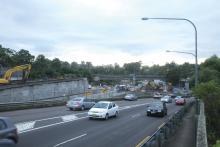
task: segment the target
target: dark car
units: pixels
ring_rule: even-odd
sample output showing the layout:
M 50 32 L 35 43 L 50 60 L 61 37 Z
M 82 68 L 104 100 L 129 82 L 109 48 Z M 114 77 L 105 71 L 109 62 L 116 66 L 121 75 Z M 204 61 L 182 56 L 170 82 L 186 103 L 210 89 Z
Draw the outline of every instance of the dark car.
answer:
M 14 142 L 15 143 L 19 142 L 18 141 L 18 136 L 17 129 L 10 118 L 4 117 L 0 117 L 0 143 L 7 143 L 11 144 L 9 142 L 10 140 Z
M 0 139 L 0 147 L 16 147 L 16 146 L 15 142 L 10 139 Z
M 147 116 L 156 115 L 162 116 L 162 117 L 166 115 L 167 115 L 167 110 L 166 103 L 162 102 L 153 102 L 155 103 L 151 103 L 148 105 L 146 110 Z

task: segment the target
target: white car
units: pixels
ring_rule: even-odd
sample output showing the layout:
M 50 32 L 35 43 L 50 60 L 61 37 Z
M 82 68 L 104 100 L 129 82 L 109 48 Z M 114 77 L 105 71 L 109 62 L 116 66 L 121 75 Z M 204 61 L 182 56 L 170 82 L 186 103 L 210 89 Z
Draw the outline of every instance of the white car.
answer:
M 162 97 L 163 95 L 159 93 L 154 93 L 153 99 L 154 98 L 158 98 L 158 99 Z
M 116 117 L 118 116 L 119 112 L 118 106 L 114 103 L 109 101 L 101 101 L 97 103 L 88 111 L 88 115 L 90 119 L 95 118 L 100 118 L 105 119 L 107 120 L 108 118 L 113 116 Z
M 168 96 L 165 96 L 161 98 L 161 102 L 170 103 L 172 103 L 172 98 L 171 97 L 167 95 Z

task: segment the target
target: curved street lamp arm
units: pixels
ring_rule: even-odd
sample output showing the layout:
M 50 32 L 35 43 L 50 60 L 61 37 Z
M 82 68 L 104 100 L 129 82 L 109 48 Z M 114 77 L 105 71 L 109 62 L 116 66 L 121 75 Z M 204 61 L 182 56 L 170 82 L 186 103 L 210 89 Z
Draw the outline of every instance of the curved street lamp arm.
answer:
M 173 52 L 180 53 L 193 55 L 195 58 L 195 54 L 188 52 L 177 51 L 173 51 L 167 50 L 167 52 Z

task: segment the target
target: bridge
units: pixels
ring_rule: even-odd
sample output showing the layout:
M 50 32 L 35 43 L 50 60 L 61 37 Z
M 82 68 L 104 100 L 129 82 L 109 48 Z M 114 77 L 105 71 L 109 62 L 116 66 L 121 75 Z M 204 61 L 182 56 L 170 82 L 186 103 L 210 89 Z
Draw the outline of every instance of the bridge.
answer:
M 128 75 L 107 75 L 95 74 L 94 76 L 93 74 L 94 80 L 98 80 L 96 81 L 101 80 L 133 80 L 131 79 L 135 78 L 135 80 L 152 80 L 157 79 L 162 80 L 166 80 L 166 76 L 164 75 L 132 75 L 134 74 Z

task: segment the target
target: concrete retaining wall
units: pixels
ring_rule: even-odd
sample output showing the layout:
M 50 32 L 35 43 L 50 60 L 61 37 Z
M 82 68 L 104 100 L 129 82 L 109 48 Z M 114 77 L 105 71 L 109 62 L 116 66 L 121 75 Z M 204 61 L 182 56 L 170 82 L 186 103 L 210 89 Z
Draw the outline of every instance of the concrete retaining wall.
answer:
M 197 136 L 196 147 L 208 147 L 207 139 L 206 126 L 206 120 L 205 116 L 204 103 L 202 102 L 200 102 L 200 113 L 198 117 L 197 132 Z
M 19 102 L 35 101 L 40 100 L 52 98 L 65 96 L 68 95 L 72 95 L 80 93 L 83 93 L 86 88 L 87 90 L 88 84 L 87 79 L 75 79 L 77 80 L 66 81 L 50 83 L 46 83 L 34 85 L 28 85 L 20 87 L 15 88 L 11 88 L 5 89 L 0 90 L 0 103 Z

